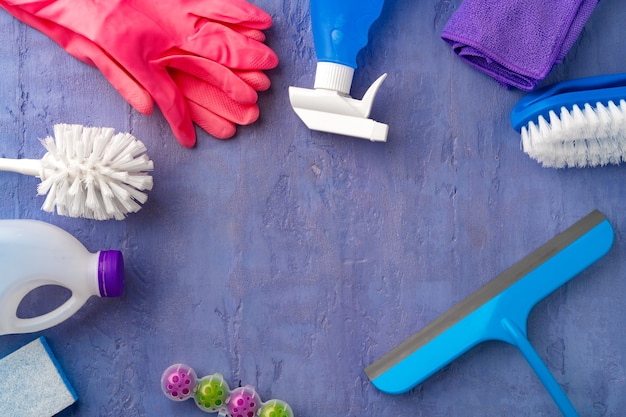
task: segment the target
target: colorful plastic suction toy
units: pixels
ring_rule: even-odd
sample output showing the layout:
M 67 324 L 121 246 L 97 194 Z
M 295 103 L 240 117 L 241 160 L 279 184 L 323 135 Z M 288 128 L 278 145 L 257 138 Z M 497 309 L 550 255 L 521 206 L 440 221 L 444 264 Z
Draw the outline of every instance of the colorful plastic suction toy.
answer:
M 197 382 L 197 377 L 195 371 L 189 366 L 182 364 L 175 364 L 166 369 L 163 374 L 161 380 L 161 384 L 162 390 L 167 397 L 175 401 L 183 401 L 189 399 L 194 393 Z
M 230 390 L 229 386 L 221 374 L 216 373 L 198 379 L 194 370 L 186 364 L 175 364 L 166 369 L 161 378 L 161 386 L 165 395 L 173 401 L 183 401 L 193 397 L 196 404 L 202 411 L 209 413 L 216 413 L 223 417 L 295 417 L 291 408 L 285 401 L 274 399 L 263 402 L 253 386 L 247 385 Z
M 207 412 L 220 412 L 225 415 L 226 403 L 230 390 L 228 385 L 221 374 L 217 373 L 201 378 L 198 382 L 194 399 L 198 407 Z
M 256 414 L 261 404 L 261 400 L 253 387 L 246 385 L 246 386 L 237 388 L 231 392 L 228 402 L 228 411 L 231 417 L 254 417 Z
M 259 411 L 259 417 L 294 417 L 293 411 L 289 405 L 285 402 L 281 400 L 273 399 L 263 404 Z

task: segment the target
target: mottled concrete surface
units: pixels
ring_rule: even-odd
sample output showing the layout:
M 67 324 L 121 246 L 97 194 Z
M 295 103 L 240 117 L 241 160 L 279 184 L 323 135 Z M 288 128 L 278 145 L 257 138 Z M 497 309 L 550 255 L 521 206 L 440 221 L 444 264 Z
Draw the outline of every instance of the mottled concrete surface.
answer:
M 387 144 L 308 131 L 289 107 L 287 86 L 312 87 L 315 64 L 307 1 L 256 0 L 275 19 L 266 41 L 280 55 L 281 65 L 269 73 L 274 85 L 260 97 L 262 116 L 256 124 L 240 129 L 235 140 L 217 141 L 200 131 L 198 146 L 187 150 L 177 144 L 159 111 L 147 118 L 132 110 L 96 70 L 78 62 L 44 36 L 0 12 L 0 156 L 39 157 L 44 153 L 37 139 L 51 134 L 52 124 L 62 122 L 111 127 L 133 133 L 147 144 L 155 165 L 155 186 L 144 209 L 121 223 L 67 219 L 42 212 L 34 178 L 11 174 L 0 174 L 0 218 L 38 218 L 68 229 L 91 250 L 122 249 L 126 257 L 127 287 L 122 299 L 94 299 L 64 324 L 37 334 L 0 337 L 2 357 L 41 334 L 47 339 L 81 398 L 61 416 L 201 416 L 194 404 L 169 402 L 160 392 L 159 377 L 168 365 L 184 361 L 203 375 L 220 371 L 231 385 L 254 384 L 263 399 L 280 398 L 290 403 L 298 417 L 361 416 L 558 416 L 556 406 L 516 349 L 496 342 L 477 347 L 409 393 L 393 397 L 377 391 L 367 380 L 363 368 L 594 208 L 604 212 L 617 231 L 612 252 L 537 305 L 528 322 L 530 340 L 582 416 L 623 416 L 626 412 L 625 316 L 626 260 L 623 256 L 626 225 L 625 166 L 572 170 L 545 170 L 523 153 L 508 120 L 511 109 L 525 93 L 506 90 L 460 61 L 438 35 L 461 1 L 387 1 L 380 19 L 373 25 L 370 44 L 361 52 L 352 94 L 358 98 L 383 71 L 389 74 L 374 106 L 372 117 L 391 126 Z M 623 22 L 626 18 L 626 2 L 607 0 L 600 3 L 565 62 L 552 71 L 547 82 L 626 70 Z

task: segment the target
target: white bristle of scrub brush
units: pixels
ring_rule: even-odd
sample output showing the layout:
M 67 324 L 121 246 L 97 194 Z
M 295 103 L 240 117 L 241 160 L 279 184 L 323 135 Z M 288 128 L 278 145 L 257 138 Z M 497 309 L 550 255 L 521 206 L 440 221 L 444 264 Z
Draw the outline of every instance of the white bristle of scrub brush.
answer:
M 17 172 L 38 177 L 41 181 L 37 188 L 38 195 L 47 195 L 41 209 L 48 212 L 55 212 L 60 215 L 100 220 L 116 219 L 123 220 L 127 214 L 137 212 L 147 200 L 146 191 L 152 190 L 153 180 L 150 173 L 153 169 L 153 163 L 147 155 L 145 145 L 129 133 L 115 133 L 113 128 L 90 127 L 74 124 L 55 124 L 54 129 L 54 137 L 47 137 L 41 141 L 47 152 L 41 160 L 0 158 L 0 170 Z
M 620 100 L 619 105 L 612 101 L 605 104 L 599 103 L 592 104 L 588 103 L 582 106 L 575 105 L 568 109 L 564 107 L 557 111 L 550 111 L 547 119 L 540 115 L 536 123 L 531 121 L 521 129 L 521 146 L 523 151 L 546 167 L 561 168 L 602 166 L 612 164 L 619 164 L 626 161 L 626 100 Z

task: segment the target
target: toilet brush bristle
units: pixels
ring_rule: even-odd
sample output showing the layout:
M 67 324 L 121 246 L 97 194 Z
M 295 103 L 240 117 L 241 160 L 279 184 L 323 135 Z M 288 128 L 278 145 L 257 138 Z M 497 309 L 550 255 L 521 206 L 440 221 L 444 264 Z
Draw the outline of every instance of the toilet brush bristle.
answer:
M 48 151 L 41 161 L 41 182 L 38 186 L 38 193 L 46 196 L 42 209 L 49 212 L 56 211 L 60 215 L 101 220 L 113 219 L 122 220 L 127 214 L 138 211 L 147 199 L 146 191 L 151 190 L 153 183 L 152 176 L 148 173 L 153 170 L 153 162 L 147 157 L 145 145 L 129 133 L 115 133 L 113 128 L 87 127 L 79 125 L 56 124 L 54 128 L 54 137 L 48 137 L 42 140 L 42 144 Z

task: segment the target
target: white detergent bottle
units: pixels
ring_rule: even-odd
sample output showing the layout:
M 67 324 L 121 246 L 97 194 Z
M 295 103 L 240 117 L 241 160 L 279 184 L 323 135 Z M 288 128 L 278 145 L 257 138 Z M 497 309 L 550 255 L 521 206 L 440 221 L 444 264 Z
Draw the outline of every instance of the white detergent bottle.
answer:
M 57 226 L 38 220 L 16 219 L 12 220 L 0 220 L 0 335 L 35 332 L 57 325 L 79 310 L 91 296 L 108 297 L 120 297 L 123 291 L 124 271 L 123 257 L 120 251 L 110 250 L 91 253 L 73 236 Z M 69 290 L 71 295 L 63 304 L 51 311 L 36 317 L 22 318 L 18 317 L 18 308 L 21 302 L 31 291 L 45 285 L 54 285 L 63 287 Z

